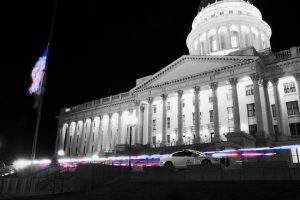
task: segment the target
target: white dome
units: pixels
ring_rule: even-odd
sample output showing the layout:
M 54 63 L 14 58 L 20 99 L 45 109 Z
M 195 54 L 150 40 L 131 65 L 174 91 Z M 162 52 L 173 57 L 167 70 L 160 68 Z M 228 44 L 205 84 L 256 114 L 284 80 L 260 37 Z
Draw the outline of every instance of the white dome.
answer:
M 270 48 L 270 40 L 272 32 L 270 27 L 262 18 L 261 12 L 252 4 L 252 1 L 242 0 L 203 0 L 200 5 L 199 10 L 200 11 L 193 22 L 192 30 L 187 39 L 187 46 L 191 55 L 226 55 L 231 52 L 240 49 L 252 46 L 258 51 L 264 49 Z

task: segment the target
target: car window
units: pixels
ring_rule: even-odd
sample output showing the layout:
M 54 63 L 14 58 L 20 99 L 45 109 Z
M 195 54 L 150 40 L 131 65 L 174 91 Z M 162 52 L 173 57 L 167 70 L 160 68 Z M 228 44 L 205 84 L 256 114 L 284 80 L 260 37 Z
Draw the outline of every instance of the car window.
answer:
M 185 153 L 184 151 L 184 156 L 189 157 L 193 157 L 194 155 L 194 153 L 187 151 Z
M 178 152 L 174 154 L 173 153 L 173 157 L 181 157 L 185 156 L 184 152 Z

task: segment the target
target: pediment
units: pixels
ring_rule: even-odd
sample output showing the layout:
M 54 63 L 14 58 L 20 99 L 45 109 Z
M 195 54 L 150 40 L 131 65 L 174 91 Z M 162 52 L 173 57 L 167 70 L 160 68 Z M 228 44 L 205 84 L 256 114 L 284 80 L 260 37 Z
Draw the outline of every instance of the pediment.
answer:
M 152 78 L 136 86 L 133 90 L 134 91 L 153 86 L 162 84 L 183 78 L 202 73 L 207 72 L 229 66 L 237 64 L 242 63 L 252 62 L 258 58 L 254 56 L 183 56 L 178 59 L 163 69 L 152 76 Z

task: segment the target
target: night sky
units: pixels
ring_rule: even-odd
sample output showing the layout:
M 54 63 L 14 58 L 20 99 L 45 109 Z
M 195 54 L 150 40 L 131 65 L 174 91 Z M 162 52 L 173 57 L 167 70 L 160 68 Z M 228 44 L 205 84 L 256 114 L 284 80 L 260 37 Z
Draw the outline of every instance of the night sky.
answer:
M 200 0 L 178 1 L 165 0 L 137 1 L 117 1 L 83 0 L 79 1 L 61 0 L 58 4 L 54 33 L 48 72 L 47 85 L 42 120 L 37 149 L 37 158 L 51 157 L 53 154 L 57 129 L 57 117 L 60 108 L 72 106 L 111 95 L 128 91 L 135 86 L 135 79 L 153 74 L 178 58 L 183 55 L 187 55 L 186 38 L 190 31 L 192 22 L 197 13 Z M 1 109 L 0 114 L 0 160 L 10 162 L 17 158 L 30 158 L 33 137 L 36 119 L 36 112 L 32 107 L 35 99 L 27 93 L 30 82 L 30 72 L 38 58 L 45 48 L 48 40 L 54 4 L 54 0 L 11 0 L 0 2 L 0 47 L 1 51 L 0 58 L 2 92 L 0 96 Z M 271 43 L 273 52 L 284 50 L 294 46 L 300 46 L 298 23 L 298 8 L 297 1 L 271 1 L 253 0 L 254 4 L 261 10 L 264 19 L 271 26 L 273 33 Z

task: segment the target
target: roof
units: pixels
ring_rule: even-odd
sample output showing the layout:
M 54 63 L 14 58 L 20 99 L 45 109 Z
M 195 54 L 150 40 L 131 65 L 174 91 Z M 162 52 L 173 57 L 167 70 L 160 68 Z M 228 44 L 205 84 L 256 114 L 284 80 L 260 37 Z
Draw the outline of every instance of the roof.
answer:
M 200 12 L 201 10 L 209 5 L 214 3 L 218 1 L 224 1 L 222 0 L 201 0 L 198 11 Z M 239 0 L 242 1 L 248 2 L 252 4 L 253 4 L 252 0 Z

